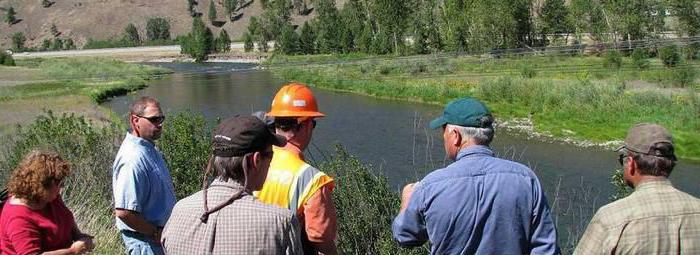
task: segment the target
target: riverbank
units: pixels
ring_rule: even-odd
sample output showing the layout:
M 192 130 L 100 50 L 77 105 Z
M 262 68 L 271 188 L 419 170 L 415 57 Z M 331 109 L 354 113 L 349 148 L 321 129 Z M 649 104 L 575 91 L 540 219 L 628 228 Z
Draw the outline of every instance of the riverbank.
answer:
M 169 72 L 165 69 L 141 65 L 126 63 L 114 60 L 99 58 L 52 58 L 50 59 L 18 59 L 16 67 L 10 67 L 0 66 L 0 119 L 4 119 L 0 126 L 0 133 L 12 132 L 13 127 L 29 123 L 45 111 L 52 111 L 58 114 L 63 113 L 85 115 L 88 119 L 100 123 L 107 123 L 110 119 L 114 118 L 109 111 L 103 109 L 98 104 L 111 97 L 128 93 L 146 87 L 148 80 Z
M 54 51 L 32 52 L 22 52 L 13 54 L 14 58 L 18 60 L 40 58 L 54 58 L 95 57 L 108 58 L 128 62 L 194 62 L 194 59 L 181 53 L 181 49 L 179 45 L 168 45 L 166 46 L 148 46 L 115 48 L 93 49 L 76 50 Z M 256 52 L 244 52 L 242 43 L 231 43 L 231 51 L 222 53 L 210 54 L 208 62 L 254 63 L 259 63 L 265 60 L 271 54 Z
M 429 103 L 441 105 L 459 97 L 470 96 L 486 101 L 502 124 L 509 128 L 517 129 L 538 139 L 545 138 L 568 142 L 580 145 L 613 148 L 620 144 L 629 126 L 639 122 L 657 122 L 669 128 L 677 141 L 677 154 L 684 159 L 700 159 L 700 98 L 698 80 L 688 83 L 678 82 L 678 76 L 689 70 L 697 72 L 698 60 L 677 68 L 665 68 L 657 59 L 649 59 L 649 68 L 639 69 L 634 66 L 631 59 L 623 58 L 620 68 L 605 67 L 605 58 L 592 56 L 579 57 L 563 56 L 533 56 L 495 59 L 482 57 L 441 55 L 401 57 L 391 58 L 357 55 L 325 56 L 276 56 L 266 61 L 265 66 L 282 79 L 304 82 L 314 86 L 372 96 Z

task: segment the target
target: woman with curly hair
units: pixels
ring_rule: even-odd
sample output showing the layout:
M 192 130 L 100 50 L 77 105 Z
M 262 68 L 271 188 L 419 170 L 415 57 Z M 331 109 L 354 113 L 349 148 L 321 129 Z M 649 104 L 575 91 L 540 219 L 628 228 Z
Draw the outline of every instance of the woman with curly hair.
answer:
M 70 174 L 70 167 L 68 162 L 64 160 L 57 154 L 52 152 L 32 151 L 22 160 L 13 172 L 7 185 L 10 197 L 3 207 L 0 217 L 0 255 L 29 254 L 81 254 L 91 251 L 94 246 L 92 242 L 92 237 L 83 233 L 78 229 L 73 216 L 60 197 L 60 190 L 66 177 Z

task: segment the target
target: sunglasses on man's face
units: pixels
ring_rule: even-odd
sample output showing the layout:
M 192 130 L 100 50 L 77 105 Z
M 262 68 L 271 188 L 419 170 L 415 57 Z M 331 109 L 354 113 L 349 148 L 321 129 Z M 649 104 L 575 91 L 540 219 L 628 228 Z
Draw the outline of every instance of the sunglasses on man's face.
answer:
M 143 116 L 135 115 L 137 117 L 146 119 L 150 122 L 157 125 L 162 123 L 165 119 L 165 116 L 155 116 L 147 117 Z
M 623 166 L 624 166 L 624 161 L 627 156 L 623 154 L 619 154 L 618 160 L 620 165 Z

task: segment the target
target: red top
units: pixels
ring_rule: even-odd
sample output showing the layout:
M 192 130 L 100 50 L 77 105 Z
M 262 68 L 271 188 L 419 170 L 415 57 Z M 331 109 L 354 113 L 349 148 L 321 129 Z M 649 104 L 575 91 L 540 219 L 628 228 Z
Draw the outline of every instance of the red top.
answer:
M 31 254 L 39 254 L 43 252 L 69 248 L 72 243 L 72 234 L 75 223 L 73 215 L 65 205 L 60 197 L 47 205 L 44 209 L 36 211 L 29 208 L 23 205 L 16 205 L 10 204 L 9 198 L 4 206 L 0 218 L 0 255 Z

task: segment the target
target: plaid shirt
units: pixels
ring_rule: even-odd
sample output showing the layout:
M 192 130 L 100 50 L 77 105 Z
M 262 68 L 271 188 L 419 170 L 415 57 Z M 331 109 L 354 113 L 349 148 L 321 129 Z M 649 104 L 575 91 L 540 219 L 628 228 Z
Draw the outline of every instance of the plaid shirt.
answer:
M 162 243 L 166 254 L 185 255 L 214 254 L 302 254 L 302 247 L 300 241 L 299 223 L 289 210 L 262 203 L 247 193 L 229 205 L 209 215 L 207 223 L 201 223 L 200 216 L 204 213 L 203 204 L 203 193 L 200 191 L 178 202 L 175 207 L 162 233 Z M 229 199 L 234 194 L 244 189 L 242 185 L 233 181 L 225 182 L 216 179 L 210 186 L 207 193 L 208 199 L 208 208 L 213 208 Z
M 674 188 L 668 180 L 648 181 L 639 184 L 630 196 L 607 205 L 599 209 L 589 224 L 574 253 L 583 255 L 596 254 L 700 254 L 700 199 L 691 196 Z

